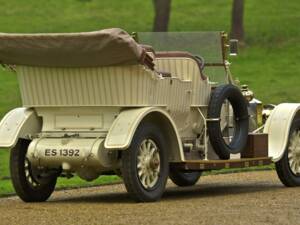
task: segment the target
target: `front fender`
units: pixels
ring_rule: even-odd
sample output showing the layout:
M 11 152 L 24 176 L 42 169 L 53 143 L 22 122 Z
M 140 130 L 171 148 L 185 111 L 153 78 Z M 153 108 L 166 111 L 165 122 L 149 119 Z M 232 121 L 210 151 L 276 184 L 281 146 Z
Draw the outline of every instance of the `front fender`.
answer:
M 112 149 L 123 150 L 127 149 L 130 145 L 136 130 L 141 121 L 148 115 L 153 113 L 157 113 L 163 116 L 168 122 L 169 127 L 167 125 L 164 127 L 168 127 L 169 131 L 168 133 L 173 133 L 172 140 L 170 140 L 173 144 L 173 151 L 177 151 L 172 155 L 175 155 L 174 158 L 182 161 L 184 157 L 183 154 L 182 146 L 178 132 L 175 124 L 171 117 L 163 110 L 159 108 L 151 107 L 145 107 L 143 108 L 138 108 L 125 110 L 120 113 L 113 123 L 111 127 L 105 140 L 104 147 L 107 149 Z
M 271 159 L 275 162 L 279 161 L 282 157 L 287 146 L 289 137 L 289 133 L 291 125 L 297 113 L 300 109 L 300 104 L 292 103 L 284 103 L 275 107 L 267 121 L 264 129 L 264 133 L 268 133 L 269 140 L 268 142 L 269 146 L 268 155 L 273 158 Z
M 40 132 L 42 125 L 41 119 L 38 117 L 33 109 L 23 108 L 16 108 L 7 113 L 3 118 L 0 123 L 0 147 L 11 148 L 15 146 L 19 138 L 28 139 L 30 135 Z

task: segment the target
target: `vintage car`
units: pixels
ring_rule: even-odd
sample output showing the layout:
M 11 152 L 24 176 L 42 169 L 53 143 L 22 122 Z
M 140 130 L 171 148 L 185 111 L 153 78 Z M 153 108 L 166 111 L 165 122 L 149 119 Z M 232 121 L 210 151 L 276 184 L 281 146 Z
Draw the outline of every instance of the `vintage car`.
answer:
M 12 110 L 4 116 L 0 124 L 0 147 L 10 149 L 10 168 L 13 185 L 18 196 L 25 202 L 46 201 L 54 190 L 58 176 L 70 178 L 75 174 L 87 181 L 91 181 L 102 175 L 115 174 L 121 176 L 130 195 L 137 201 L 156 201 L 162 197 L 168 177 L 177 185 L 184 186 L 195 185 L 203 171 L 226 168 L 236 168 L 264 165 L 275 162 L 277 172 L 282 183 L 287 186 L 300 186 L 300 180 L 300 104 L 285 103 L 274 107 L 263 107 L 262 103 L 253 97 L 253 93 L 245 85 L 241 88 L 236 84 L 231 75 L 227 58 L 229 48 L 235 49 L 234 42 L 229 42 L 224 32 L 135 33 L 131 35 L 120 29 L 114 28 L 94 32 L 61 34 L 10 34 L 0 33 L 0 61 L 3 66 L 16 72 L 19 84 L 23 106 Z

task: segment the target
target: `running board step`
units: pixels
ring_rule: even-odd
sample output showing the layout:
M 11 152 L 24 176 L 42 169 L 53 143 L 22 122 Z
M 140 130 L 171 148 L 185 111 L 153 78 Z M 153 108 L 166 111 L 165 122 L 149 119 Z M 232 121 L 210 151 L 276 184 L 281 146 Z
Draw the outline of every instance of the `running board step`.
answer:
M 226 169 L 227 168 L 245 168 L 250 167 L 267 165 L 272 164 L 272 158 L 270 157 L 263 157 L 259 158 L 244 158 L 240 159 L 220 160 L 199 160 L 176 163 L 172 164 L 180 169 L 187 170 L 198 170 L 196 171 L 203 170 Z

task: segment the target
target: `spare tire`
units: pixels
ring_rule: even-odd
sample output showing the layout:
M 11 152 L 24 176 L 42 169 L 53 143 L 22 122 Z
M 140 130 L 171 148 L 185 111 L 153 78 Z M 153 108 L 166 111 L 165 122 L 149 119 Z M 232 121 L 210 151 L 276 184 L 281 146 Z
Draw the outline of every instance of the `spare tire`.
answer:
M 230 154 L 234 154 L 239 153 L 245 148 L 247 141 L 249 122 L 249 118 L 247 106 L 247 102 L 239 89 L 236 86 L 229 84 L 218 86 L 213 92 L 212 92 L 207 114 L 209 119 L 216 119 L 221 117 L 221 111 L 222 107 L 227 99 L 231 105 L 233 109 L 234 116 L 235 122 L 235 128 L 233 136 L 230 142 L 226 143 L 223 137 L 220 120 L 208 120 L 207 128 L 210 142 L 216 153 L 221 159 L 229 159 Z

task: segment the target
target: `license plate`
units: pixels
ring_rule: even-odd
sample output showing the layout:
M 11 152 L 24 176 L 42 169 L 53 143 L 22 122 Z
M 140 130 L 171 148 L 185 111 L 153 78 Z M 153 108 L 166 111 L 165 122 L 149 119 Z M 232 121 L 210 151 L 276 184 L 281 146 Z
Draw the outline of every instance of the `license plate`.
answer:
M 45 149 L 45 156 L 48 157 L 53 157 L 57 156 L 64 157 L 79 157 L 80 155 L 80 150 L 78 149 Z

